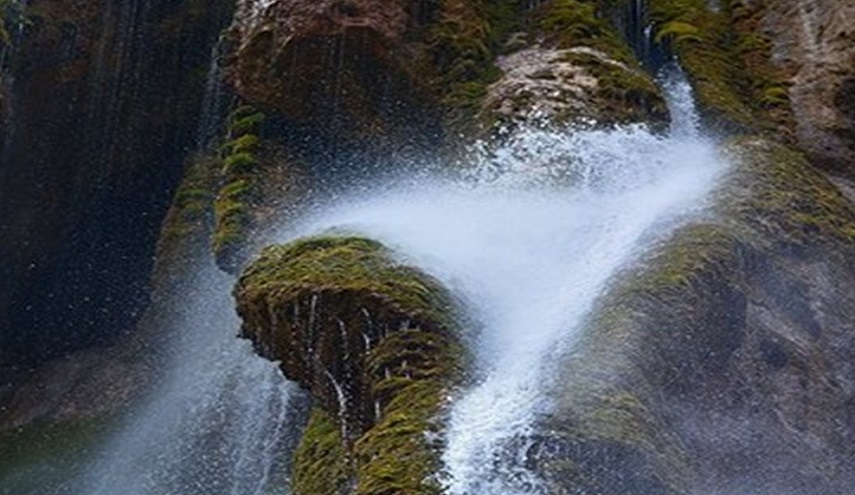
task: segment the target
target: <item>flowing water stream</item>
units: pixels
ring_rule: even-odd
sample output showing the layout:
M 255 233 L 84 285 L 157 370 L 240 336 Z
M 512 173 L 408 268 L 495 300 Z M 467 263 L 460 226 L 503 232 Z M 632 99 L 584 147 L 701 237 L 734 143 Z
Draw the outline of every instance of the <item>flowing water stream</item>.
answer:
M 444 458 L 446 482 L 452 495 L 500 495 L 537 491 L 536 482 L 506 459 L 502 446 L 514 438 L 525 437 L 538 413 L 549 411 L 541 393 L 550 380 L 550 363 L 573 343 L 584 317 L 615 275 L 683 221 L 700 210 L 722 167 L 711 143 L 700 136 L 689 86 L 681 77 L 672 77 L 664 84 L 671 97 L 673 128 L 668 136 L 657 136 L 640 126 L 611 130 L 525 130 L 514 133 L 501 148 L 480 154 L 474 166 L 451 178 L 420 177 L 416 184 L 404 183 L 329 205 L 300 228 L 278 239 L 344 228 L 382 241 L 448 284 L 465 301 L 480 328 L 475 344 L 477 382 L 453 400 Z

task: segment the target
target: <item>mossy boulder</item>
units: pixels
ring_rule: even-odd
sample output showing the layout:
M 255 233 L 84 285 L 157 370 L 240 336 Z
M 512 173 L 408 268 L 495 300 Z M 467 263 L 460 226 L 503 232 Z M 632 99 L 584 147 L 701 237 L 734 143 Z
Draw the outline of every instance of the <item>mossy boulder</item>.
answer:
M 279 361 L 284 374 L 309 390 L 317 406 L 294 460 L 294 489 L 297 494 L 337 493 L 382 494 L 394 493 L 439 494 L 439 487 L 432 477 L 438 472 L 443 406 L 446 397 L 462 378 L 467 353 L 462 346 L 462 326 L 456 301 L 438 281 L 407 265 L 381 244 L 365 238 L 330 235 L 267 248 L 245 271 L 235 290 L 239 313 L 243 319 L 242 331 L 261 355 Z
M 600 302 L 576 348 L 557 367 L 560 378 L 550 394 L 557 406 L 538 426 L 537 447 L 538 471 L 563 494 L 580 486 L 595 493 L 626 493 L 641 486 L 644 493 L 691 493 L 714 486 L 725 491 L 760 489 L 778 493 L 844 494 L 855 479 L 855 431 L 851 426 L 854 386 L 855 324 L 845 308 L 855 307 L 855 210 L 839 191 L 798 153 L 762 138 L 749 137 L 730 142 L 725 149 L 733 164 L 715 196 L 714 214 L 679 230 L 633 271 L 624 275 Z

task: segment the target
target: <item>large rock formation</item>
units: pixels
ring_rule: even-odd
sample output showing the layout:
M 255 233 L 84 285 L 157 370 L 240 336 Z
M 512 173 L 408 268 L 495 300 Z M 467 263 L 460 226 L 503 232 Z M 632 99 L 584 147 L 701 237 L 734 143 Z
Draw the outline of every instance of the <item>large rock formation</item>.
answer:
M 736 165 L 718 194 L 716 218 L 683 229 L 648 261 L 646 268 L 629 277 L 602 302 L 581 342 L 556 370 L 561 378 L 552 394 L 557 408 L 542 420 L 541 432 L 528 454 L 554 493 L 621 494 L 634 489 L 649 494 L 709 492 L 713 493 L 844 494 L 855 481 L 855 451 L 851 426 L 855 408 L 855 384 L 852 380 L 855 326 L 846 309 L 855 305 L 855 211 L 850 203 L 797 153 L 756 137 L 732 142 L 727 149 Z
M 379 243 L 361 238 L 332 236 L 300 240 L 288 245 L 270 247 L 245 271 L 235 290 L 244 336 L 250 338 L 261 355 L 279 361 L 284 374 L 310 391 L 316 406 L 294 460 L 294 494 L 303 495 L 350 493 L 381 495 L 391 493 L 439 494 L 435 475 L 440 468 L 442 412 L 445 399 L 462 377 L 466 356 L 456 302 L 436 280 L 395 260 L 395 256 Z

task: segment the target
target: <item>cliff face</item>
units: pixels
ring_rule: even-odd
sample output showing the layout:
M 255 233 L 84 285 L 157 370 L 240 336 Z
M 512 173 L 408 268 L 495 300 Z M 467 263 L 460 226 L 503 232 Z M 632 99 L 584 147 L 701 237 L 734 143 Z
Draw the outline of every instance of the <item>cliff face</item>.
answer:
M 796 122 L 796 134 L 799 145 L 814 161 L 830 171 L 852 177 L 852 163 L 855 156 L 855 103 L 852 96 L 855 91 L 855 31 L 852 27 L 855 22 L 855 3 L 841 1 L 801 1 L 769 2 L 759 27 L 771 38 L 771 61 L 789 76 L 789 93 Z
M 0 258 L 4 281 L 0 291 L 0 366 L 37 362 L 77 349 L 107 343 L 131 328 L 147 302 L 147 278 L 159 226 L 181 173 L 183 155 L 194 142 L 211 47 L 230 11 L 229 1 L 209 5 L 202 2 L 88 2 L 36 0 L 26 6 L 22 31 L 16 35 L 4 69 L 8 114 L 0 171 Z

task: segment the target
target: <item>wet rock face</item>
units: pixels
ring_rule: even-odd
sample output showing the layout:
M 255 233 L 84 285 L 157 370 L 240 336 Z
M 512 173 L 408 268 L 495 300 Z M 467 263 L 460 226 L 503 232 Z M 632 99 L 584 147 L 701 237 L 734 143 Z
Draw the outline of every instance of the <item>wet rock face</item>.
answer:
M 558 367 L 561 378 L 552 393 L 557 409 L 544 418 L 530 459 L 551 487 L 585 486 L 600 493 L 625 493 L 627 481 L 647 487 L 644 493 L 753 492 L 836 495 L 847 492 L 855 475 L 852 420 L 855 415 L 855 383 L 852 379 L 855 325 L 845 309 L 855 305 L 855 211 L 845 197 L 798 154 L 760 139 L 742 139 L 727 148 L 736 165 L 718 193 L 718 221 L 686 227 L 603 301 L 576 350 Z
M 789 74 L 791 85 L 789 93 L 796 122 L 796 134 L 799 144 L 816 164 L 826 169 L 852 177 L 855 173 L 852 166 L 855 155 L 855 100 L 852 93 L 855 85 L 855 6 L 852 2 L 831 0 L 811 0 L 807 1 L 788 0 L 776 2 L 770 2 L 761 26 L 772 39 L 772 62 Z
M 328 128 L 334 125 L 340 136 L 380 137 L 389 133 L 405 134 L 430 114 L 426 106 L 425 79 L 431 77 L 422 70 L 425 54 L 411 44 L 419 8 L 409 1 L 351 0 L 330 0 L 307 2 L 245 0 L 240 3 L 229 37 L 233 46 L 227 64 L 227 77 L 235 91 L 248 101 L 262 106 L 275 108 L 286 119 L 297 124 Z
M 399 263 L 387 249 L 375 241 L 360 238 L 331 236 L 300 240 L 288 245 L 270 247 L 244 272 L 235 290 L 244 337 L 251 339 L 260 355 L 279 361 L 285 375 L 309 390 L 317 406 L 295 458 L 294 492 L 301 495 L 339 493 L 347 486 L 355 487 L 355 493 L 366 494 L 400 493 L 429 494 L 440 493 L 433 476 L 439 469 L 439 445 L 428 439 L 427 431 L 441 436 L 440 414 L 445 398 L 462 377 L 466 353 L 462 345 L 455 304 L 449 293 L 436 281 L 422 273 Z
M 10 84 L 6 102 L 10 114 L 3 145 L 0 173 L 0 258 L 4 283 L 0 285 L 0 366 L 34 363 L 81 348 L 107 344 L 133 326 L 148 298 L 146 283 L 159 227 L 181 173 L 183 156 L 193 143 L 210 50 L 230 12 L 229 2 L 124 1 L 34 0 L 26 3 L 26 25 L 8 55 L 6 81 Z

